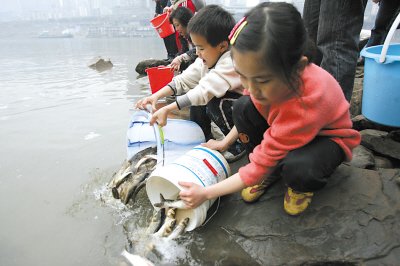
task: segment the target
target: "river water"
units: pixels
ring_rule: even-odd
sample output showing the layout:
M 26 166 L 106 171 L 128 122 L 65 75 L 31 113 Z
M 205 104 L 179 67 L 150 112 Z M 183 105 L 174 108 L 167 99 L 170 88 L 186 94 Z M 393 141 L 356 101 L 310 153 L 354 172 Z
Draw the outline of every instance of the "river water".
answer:
M 99 199 L 99 194 L 126 156 L 126 131 L 135 99 L 149 93 L 136 84 L 136 75 L 134 68 L 138 61 L 151 57 L 163 58 L 165 54 L 162 41 L 156 37 L 140 39 L 89 39 L 83 38 L 61 39 L 0 39 L 0 265 L 116 265 L 120 258 L 119 254 L 126 245 L 127 241 L 122 224 L 132 214 L 127 210 L 115 210 Z M 100 73 L 87 67 L 87 63 L 97 55 L 111 58 L 114 66 L 111 70 Z

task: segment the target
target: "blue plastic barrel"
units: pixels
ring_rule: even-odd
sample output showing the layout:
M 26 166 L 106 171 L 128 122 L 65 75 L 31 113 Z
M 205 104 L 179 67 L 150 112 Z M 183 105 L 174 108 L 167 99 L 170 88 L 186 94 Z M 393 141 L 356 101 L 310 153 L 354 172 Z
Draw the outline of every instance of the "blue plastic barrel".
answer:
M 364 49 L 360 54 L 365 58 L 364 79 L 362 103 L 362 114 L 368 119 L 377 123 L 389 126 L 400 127 L 400 44 L 390 44 L 390 42 L 395 30 L 400 22 L 400 13 L 392 26 L 386 39 L 384 45 L 375 46 Z

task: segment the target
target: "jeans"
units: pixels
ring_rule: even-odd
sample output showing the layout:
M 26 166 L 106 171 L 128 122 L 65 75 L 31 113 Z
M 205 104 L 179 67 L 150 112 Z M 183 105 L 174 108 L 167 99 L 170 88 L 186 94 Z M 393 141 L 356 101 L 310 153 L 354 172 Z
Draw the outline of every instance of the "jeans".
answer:
M 376 18 L 374 27 L 371 31 L 371 36 L 369 40 L 366 45 L 366 47 L 374 46 L 383 44 L 387 34 L 396 16 L 399 12 L 400 8 L 400 1 L 396 0 L 381 0 L 379 5 L 379 9 Z
M 316 60 L 316 64 L 318 64 L 332 75 L 339 83 L 347 100 L 350 102 L 353 90 L 356 67 L 359 51 L 358 47 L 359 39 L 359 35 L 363 24 L 364 12 L 367 0 L 305 0 L 303 14 L 304 22 L 310 38 L 314 41 L 319 51 Z
M 314 140 L 300 148 L 290 151 L 285 158 L 280 161 L 271 176 L 283 178 L 285 184 L 296 191 L 301 192 L 310 192 L 318 190 L 325 186 L 330 176 L 338 166 L 342 163 L 345 158 L 342 148 L 328 137 L 321 137 L 317 136 Z M 233 110 L 234 123 L 239 133 L 239 138 L 249 154 L 252 152 L 255 147 L 261 143 L 264 133 L 269 127 L 267 122 L 256 109 L 249 96 L 243 96 L 234 103 Z

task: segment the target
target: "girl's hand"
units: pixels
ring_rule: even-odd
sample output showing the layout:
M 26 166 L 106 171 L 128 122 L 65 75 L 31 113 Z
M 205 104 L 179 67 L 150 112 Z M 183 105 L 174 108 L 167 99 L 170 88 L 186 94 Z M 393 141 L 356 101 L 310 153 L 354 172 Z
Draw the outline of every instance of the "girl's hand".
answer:
M 228 146 L 224 140 L 220 140 L 220 141 L 212 139 L 211 139 L 206 143 L 202 143 L 201 145 L 210 149 L 215 150 L 222 152 L 226 151 L 228 148 Z
M 162 127 L 166 125 L 167 123 L 167 117 L 169 113 L 167 106 L 166 106 L 153 113 L 153 114 L 150 120 L 150 125 L 153 125 L 156 121 L 158 124 L 158 125 Z
M 178 57 L 180 56 L 176 57 L 175 57 L 171 63 L 170 65 L 173 70 L 175 71 L 179 71 L 181 63 L 181 59 Z
M 201 186 L 191 182 L 178 182 L 179 185 L 185 188 L 185 190 L 180 191 L 179 195 L 181 200 L 183 200 L 188 207 L 191 208 L 195 208 L 202 204 L 203 202 L 207 200 L 206 194 L 205 192 L 205 188 Z
M 153 112 L 157 110 L 156 108 L 156 104 L 158 100 L 153 94 L 152 96 L 146 97 L 140 100 L 136 103 L 135 107 L 140 109 L 145 110 L 147 104 L 151 104 L 152 106 Z

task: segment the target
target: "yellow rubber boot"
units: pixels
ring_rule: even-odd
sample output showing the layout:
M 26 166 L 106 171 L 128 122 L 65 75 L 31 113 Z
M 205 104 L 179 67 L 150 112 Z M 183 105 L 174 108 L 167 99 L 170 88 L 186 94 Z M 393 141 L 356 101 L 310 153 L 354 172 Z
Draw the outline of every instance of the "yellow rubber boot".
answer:
M 311 202 L 311 201 L 313 194 L 312 192 L 297 192 L 293 190 L 289 187 L 286 193 L 285 192 L 284 203 L 284 210 L 290 215 L 298 215 L 305 211 Z

